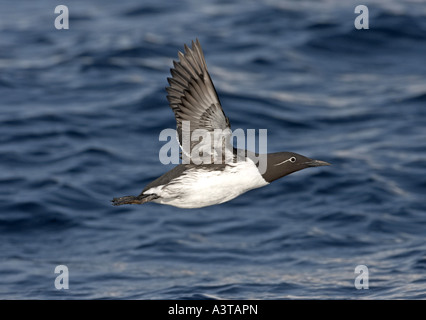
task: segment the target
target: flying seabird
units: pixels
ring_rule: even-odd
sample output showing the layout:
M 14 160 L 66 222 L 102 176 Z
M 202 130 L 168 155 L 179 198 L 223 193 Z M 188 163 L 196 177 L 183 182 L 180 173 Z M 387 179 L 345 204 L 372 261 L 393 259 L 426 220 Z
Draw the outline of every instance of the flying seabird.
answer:
M 184 44 L 184 53 L 178 52 L 179 61 L 173 61 L 174 66 L 171 70 L 172 77 L 168 79 L 169 85 L 166 89 L 168 101 L 175 115 L 177 126 L 177 135 L 182 151 L 182 158 L 189 159 L 187 163 L 180 164 L 147 185 L 138 196 L 126 196 L 112 199 L 112 204 L 117 206 L 127 204 L 142 204 L 148 202 L 152 202 L 169 205 L 181 208 L 199 208 L 224 203 L 250 190 L 268 185 L 273 181 L 305 168 L 329 165 L 326 161 L 314 160 L 293 152 L 285 152 L 258 154 L 246 150 L 234 148 L 228 138 L 219 148 L 207 149 L 200 148 L 199 150 L 211 150 L 206 154 L 211 161 L 197 162 L 191 158 L 193 149 L 201 146 L 204 139 L 200 141 L 189 141 L 187 147 L 183 147 L 187 138 L 184 132 L 187 124 L 191 135 L 196 129 L 202 129 L 213 138 L 215 130 L 223 133 L 222 138 L 229 137 L 230 127 L 229 119 L 225 116 L 208 70 L 200 43 L 198 39 L 192 42 L 192 49 Z M 260 170 L 259 158 L 265 159 L 265 169 Z M 213 161 L 218 160 L 231 159 L 231 161 Z

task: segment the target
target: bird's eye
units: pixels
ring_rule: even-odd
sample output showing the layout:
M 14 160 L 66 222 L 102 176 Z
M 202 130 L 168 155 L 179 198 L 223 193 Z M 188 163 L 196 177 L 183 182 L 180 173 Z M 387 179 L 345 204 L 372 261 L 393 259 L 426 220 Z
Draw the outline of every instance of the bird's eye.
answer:
M 296 158 L 295 157 L 291 157 L 289 160 L 291 161 L 289 162 L 295 163 L 296 162 Z

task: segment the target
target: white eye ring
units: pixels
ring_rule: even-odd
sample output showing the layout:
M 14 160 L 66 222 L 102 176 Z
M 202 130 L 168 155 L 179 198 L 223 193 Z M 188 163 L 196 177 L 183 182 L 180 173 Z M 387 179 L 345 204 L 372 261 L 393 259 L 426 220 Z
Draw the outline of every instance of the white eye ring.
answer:
M 296 161 L 296 157 L 292 157 L 288 159 L 281 162 L 277 164 L 274 165 L 276 166 L 280 165 L 289 161 L 292 163 L 295 163 Z

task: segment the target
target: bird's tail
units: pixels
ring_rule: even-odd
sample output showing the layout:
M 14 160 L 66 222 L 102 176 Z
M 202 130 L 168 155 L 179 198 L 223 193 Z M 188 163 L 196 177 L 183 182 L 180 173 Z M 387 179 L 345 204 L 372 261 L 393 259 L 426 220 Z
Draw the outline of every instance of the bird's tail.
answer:
M 118 198 L 114 198 L 111 202 L 112 202 L 112 205 L 117 206 L 127 204 L 142 204 L 153 200 L 158 198 L 159 197 L 155 194 L 142 195 L 144 194 L 137 196 L 126 196 Z

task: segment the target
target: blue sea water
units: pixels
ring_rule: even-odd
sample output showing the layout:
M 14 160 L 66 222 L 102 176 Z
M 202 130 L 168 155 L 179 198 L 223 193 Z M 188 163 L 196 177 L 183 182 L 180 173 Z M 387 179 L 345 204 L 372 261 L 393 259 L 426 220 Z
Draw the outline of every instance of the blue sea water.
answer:
M 354 26 L 356 1 L 283 1 L 279 0 L 257 1 L 179 1 L 129 0 L 65 1 L 70 13 L 69 30 L 54 29 L 56 1 L 0 1 L 0 299 L 426 299 L 426 1 L 363 1 L 369 10 L 369 30 L 357 30 Z M 202 44 L 211 76 L 233 129 L 267 129 L 269 152 L 288 150 L 330 162 L 334 165 L 301 171 L 221 205 L 189 210 L 153 204 L 112 208 L 110 201 L 113 197 L 139 193 L 146 184 L 171 168 L 160 163 L 157 155 L 163 143 L 157 138 L 162 129 L 175 127 L 173 114 L 166 99 L 167 76 L 179 49 L 197 37 Z M 54 285 L 57 265 L 67 265 L 69 272 L 69 290 L 57 290 Z M 359 290 L 354 287 L 356 266 L 368 266 L 370 288 Z

